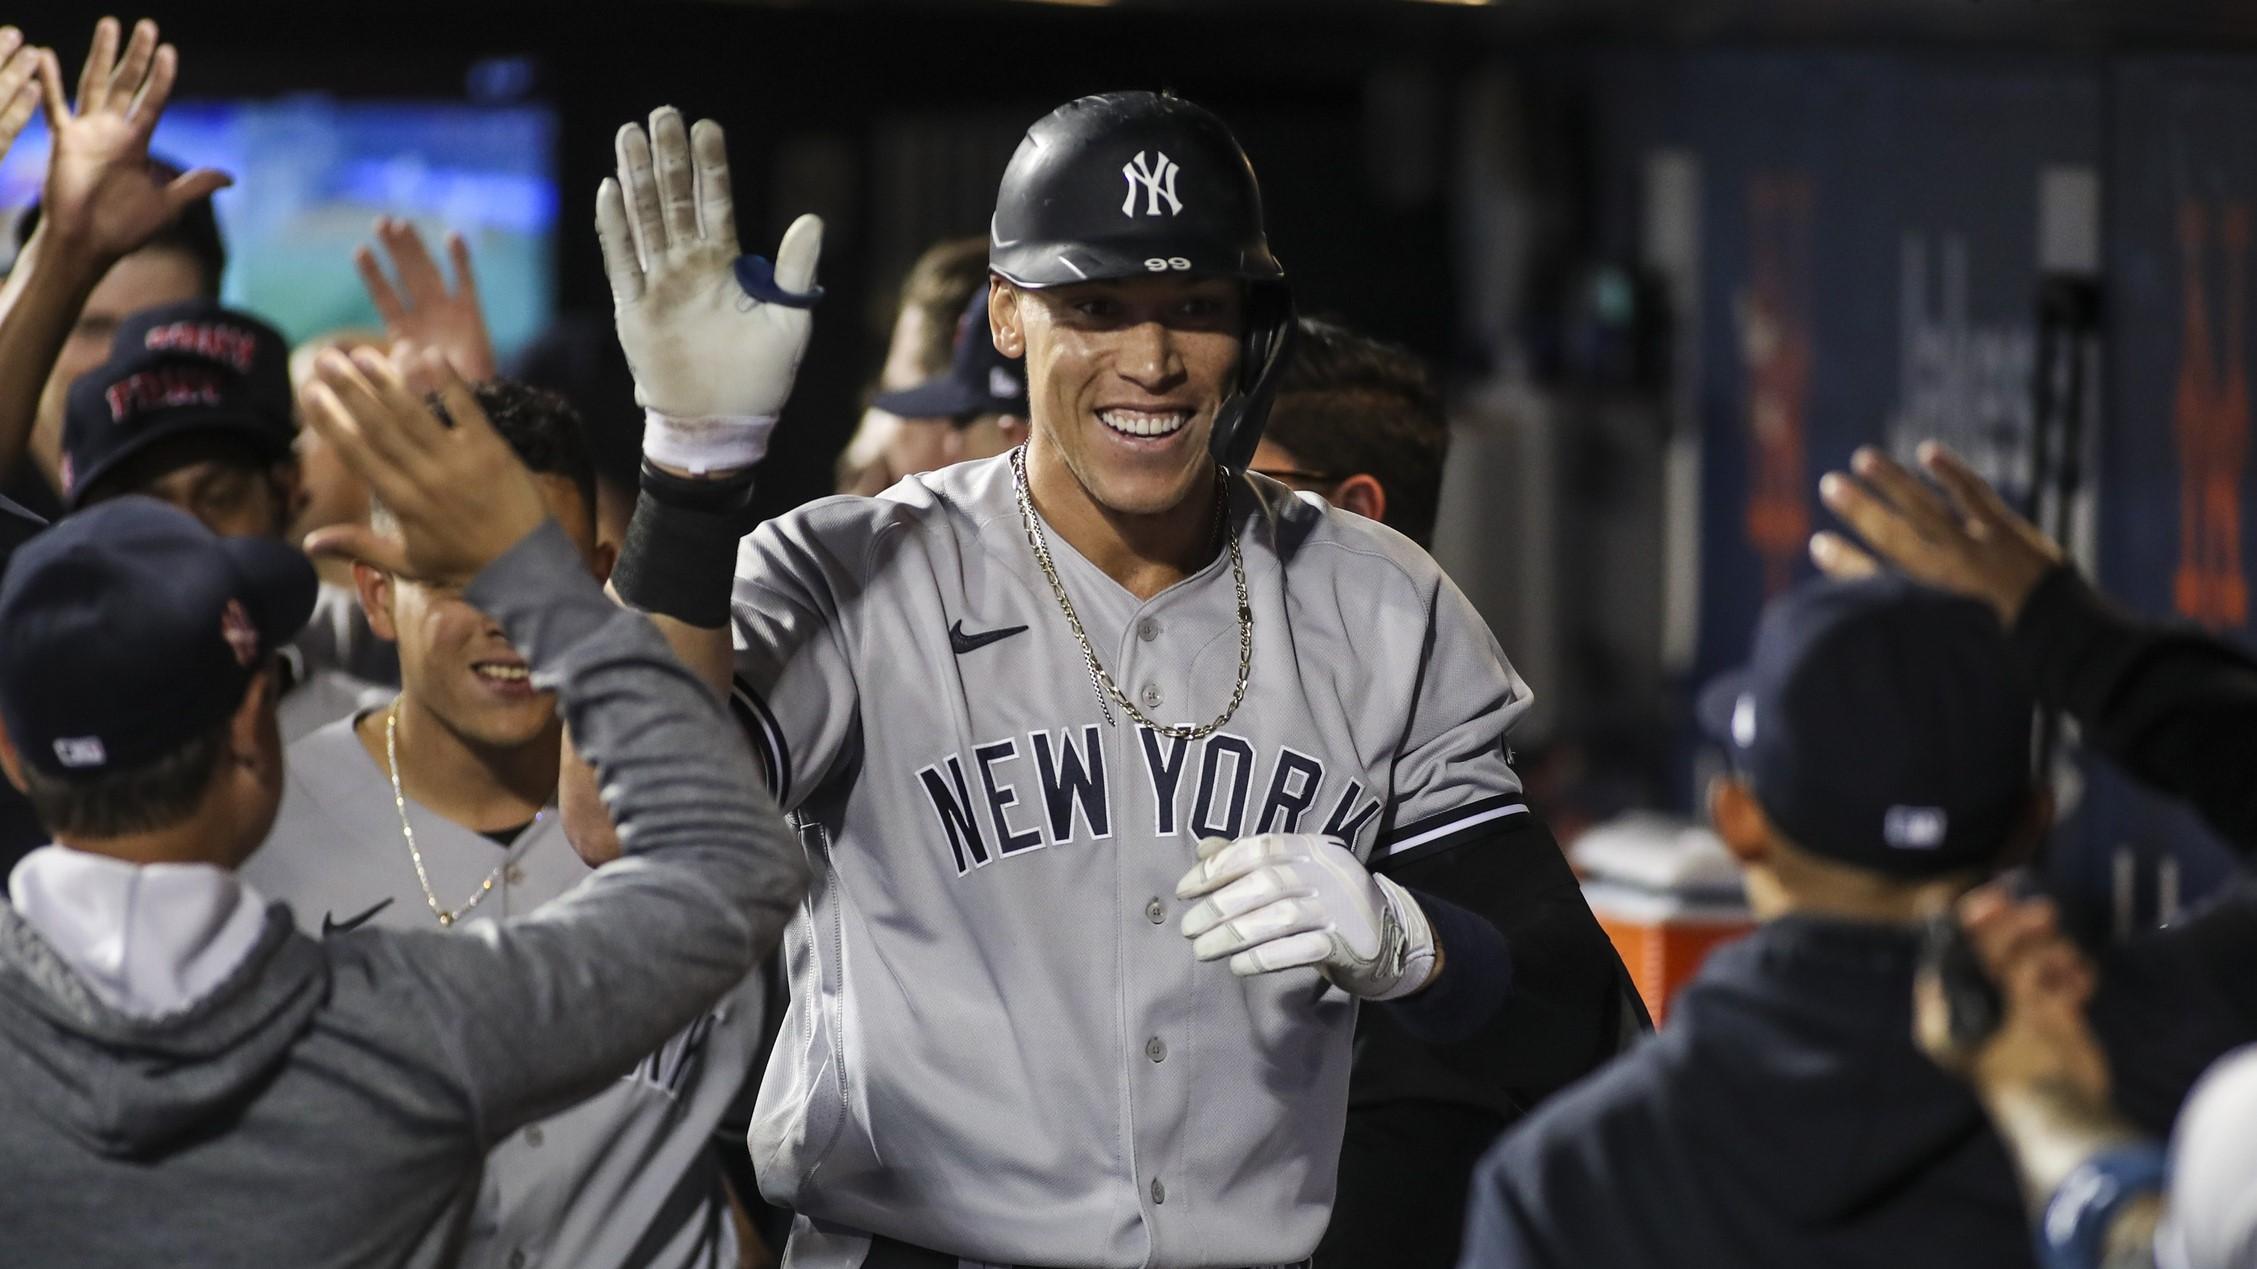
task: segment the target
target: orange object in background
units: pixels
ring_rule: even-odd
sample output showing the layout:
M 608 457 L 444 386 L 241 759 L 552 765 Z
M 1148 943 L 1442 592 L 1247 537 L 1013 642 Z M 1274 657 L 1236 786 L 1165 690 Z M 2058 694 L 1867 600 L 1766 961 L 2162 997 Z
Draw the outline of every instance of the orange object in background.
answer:
M 1753 929 L 1754 921 L 1745 901 L 1738 867 L 1710 829 L 1683 818 L 1648 812 L 1633 812 L 1594 826 L 1578 836 L 1568 852 L 1592 911 L 1620 955 L 1657 1027 L 1663 1023 L 1671 999 L 1694 975 L 1712 949 Z
M 1594 882 L 1585 886 L 1585 895 L 1602 929 L 1613 943 L 1657 1027 L 1663 1024 L 1670 1000 L 1694 975 L 1711 950 L 1750 931 L 1754 924 L 1744 905 L 1683 899 L 1604 882 Z

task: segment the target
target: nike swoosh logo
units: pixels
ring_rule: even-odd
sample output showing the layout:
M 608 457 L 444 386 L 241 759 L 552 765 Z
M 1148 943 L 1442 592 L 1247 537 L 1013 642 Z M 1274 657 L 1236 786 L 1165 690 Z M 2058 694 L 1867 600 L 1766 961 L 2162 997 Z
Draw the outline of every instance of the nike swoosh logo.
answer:
M 956 654 L 961 655 L 1027 630 L 1027 626 L 1021 625 L 980 632 L 966 632 L 960 619 L 951 626 L 949 634 L 951 645 Z
M 349 932 L 366 923 L 392 904 L 393 899 L 388 898 L 378 902 L 366 910 L 342 922 L 335 921 L 333 914 L 325 912 L 322 925 L 322 937 L 327 938 L 333 935 Z

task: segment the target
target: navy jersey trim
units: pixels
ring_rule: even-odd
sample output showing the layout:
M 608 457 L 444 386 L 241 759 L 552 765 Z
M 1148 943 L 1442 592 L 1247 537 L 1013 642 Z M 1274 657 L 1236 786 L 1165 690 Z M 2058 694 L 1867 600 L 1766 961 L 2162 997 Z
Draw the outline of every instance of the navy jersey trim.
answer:
M 1456 846 L 1470 838 L 1506 829 L 1531 814 L 1521 794 L 1493 795 L 1385 832 L 1372 851 L 1371 864 L 1398 864 L 1407 859 L 1431 854 Z
M 789 807 L 789 785 L 791 769 L 788 748 L 783 732 L 763 698 L 739 677 L 732 680 L 730 705 L 740 727 L 751 742 L 762 763 L 764 776 L 779 806 Z

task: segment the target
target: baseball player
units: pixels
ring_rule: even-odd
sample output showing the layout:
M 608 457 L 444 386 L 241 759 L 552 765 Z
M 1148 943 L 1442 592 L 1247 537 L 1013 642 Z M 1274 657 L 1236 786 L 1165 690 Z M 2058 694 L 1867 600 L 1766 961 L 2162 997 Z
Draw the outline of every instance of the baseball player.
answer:
M 562 720 L 553 693 L 536 689 L 525 658 L 491 618 L 452 589 L 356 562 L 355 580 L 374 632 L 401 648 L 402 692 L 382 705 L 334 722 L 289 745 L 285 793 L 271 842 L 241 872 L 263 894 L 290 904 L 304 933 L 325 938 L 364 926 L 404 931 L 476 928 L 542 908 L 586 880 L 590 870 L 564 840 L 553 806 Z M 626 1075 L 584 1102 L 511 1133 L 490 1150 L 460 1263 L 502 1269 L 557 1266 L 731 1267 L 738 1263 L 738 1245 L 714 1147 L 714 1133 L 737 1102 L 761 1036 L 765 979 L 755 974 Z M 577 415 L 562 398 L 503 379 L 471 389 L 483 413 L 535 477 L 550 516 L 571 540 L 585 571 L 600 580 L 610 569 L 610 548 L 596 543 L 592 468 Z M 379 534 L 397 537 L 395 520 L 380 508 L 372 521 Z
M 794 813 L 816 880 L 789 940 L 790 1011 L 761 1089 L 750 1142 L 764 1193 L 796 1210 L 788 1266 L 1277 1265 L 1310 1255 L 1331 1207 L 1356 1009 L 1371 1000 L 1437 1037 L 1477 1027 L 1498 1009 L 1510 972 L 1498 926 L 1439 893 L 1566 895 L 1588 923 L 1559 853 L 1528 813 L 1504 741 L 1530 695 L 1470 606 L 1427 557 L 1391 531 L 1239 473 L 1256 441 L 1293 317 L 1249 162 L 1219 119 L 1175 97 L 1127 92 L 1076 100 L 1034 124 L 1003 177 L 991 233 L 990 338 L 1027 367 L 1033 437 L 1012 453 L 904 480 L 879 497 L 822 500 L 733 540 L 751 477 L 807 336 L 819 223 L 795 223 L 774 264 L 736 258 L 721 130 L 665 110 L 619 134 L 620 177 L 599 191 L 598 218 L 622 341 L 647 408 L 645 490 L 613 585 L 622 600 L 654 614 L 686 661 L 735 697 L 780 802 Z M 567 777 L 573 832 L 600 833 L 586 779 Z

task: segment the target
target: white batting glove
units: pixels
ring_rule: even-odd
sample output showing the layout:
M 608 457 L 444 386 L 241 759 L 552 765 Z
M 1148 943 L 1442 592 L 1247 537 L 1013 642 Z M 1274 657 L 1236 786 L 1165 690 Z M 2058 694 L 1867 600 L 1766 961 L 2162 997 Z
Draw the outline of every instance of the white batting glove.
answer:
M 597 230 L 613 295 L 618 335 L 646 410 L 645 456 L 664 466 L 698 473 L 751 466 L 764 454 L 770 432 L 788 397 L 809 337 L 823 222 L 804 214 L 788 230 L 778 250 L 771 283 L 760 263 L 748 261 L 750 282 L 741 281 L 723 129 L 707 119 L 686 130 L 679 111 L 664 106 L 651 115 L 649 136 L 636 124 L 624 125 L 616 136 L 617 177 L 603 180 L 597 198 Z
M 1419 990 L 1432 974 L 1437 952 L 1433 931 L 1416 901 L 1396 883 L 1370 873 L 1338 839 L 1321 834 L 1273 833 L 1235 840 L 1209 836 L 1198 843 L 1201 861 L 1177 883 L 1178 899 L 1204 898 L 1186 913 L 1180 927 L 1202 962 L 1229 956 L 1231 969 L 1241 977 L 1313 965 L 1342 989 L 1365 999 L 1386 1000 Z

